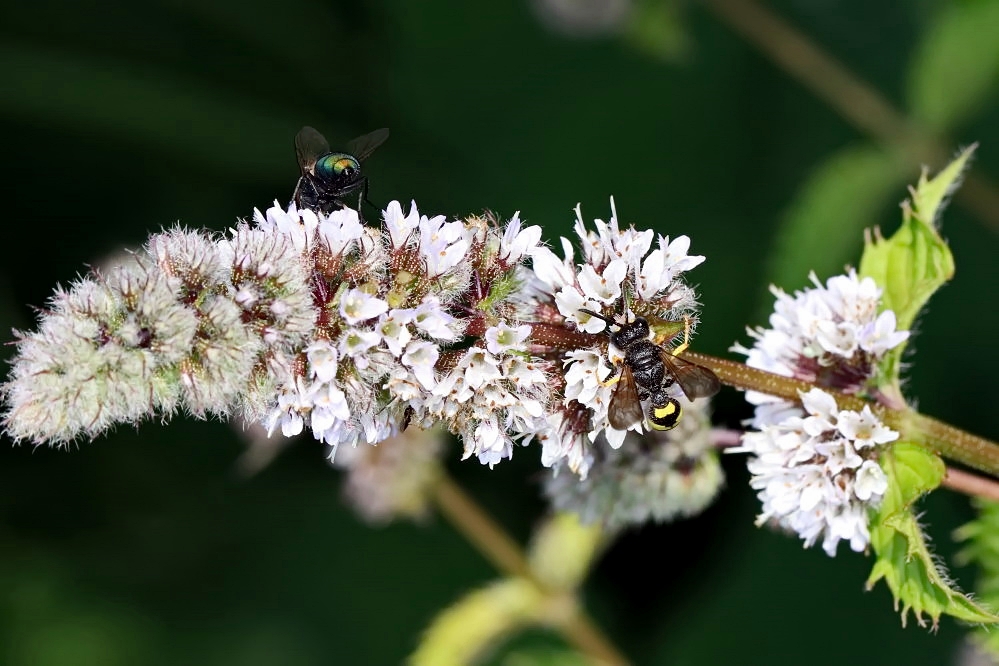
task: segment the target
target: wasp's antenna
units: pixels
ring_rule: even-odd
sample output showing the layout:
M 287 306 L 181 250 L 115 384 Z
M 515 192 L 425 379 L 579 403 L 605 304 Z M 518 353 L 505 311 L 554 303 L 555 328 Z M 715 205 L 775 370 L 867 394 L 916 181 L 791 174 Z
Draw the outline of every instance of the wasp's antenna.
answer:
M 584 313 L 602 320 L 609 325 L 615 325 L 616 323 L 613 319 L 603 315 L 587 309 L 581 309 L 578 311 Z

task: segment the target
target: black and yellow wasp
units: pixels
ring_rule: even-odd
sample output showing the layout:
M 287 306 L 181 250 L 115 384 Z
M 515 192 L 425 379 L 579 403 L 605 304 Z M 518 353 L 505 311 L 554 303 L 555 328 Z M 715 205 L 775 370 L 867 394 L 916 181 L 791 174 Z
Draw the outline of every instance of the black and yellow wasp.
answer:
M 608 420 L 612 428 L 623 430 L 628 429 L 645 417 L 650 428 L 663 431 L 676 427 L 682 414 L 680 403 L 667 392 L 674 384 L 678 385 L 688 399 L 713 396 L 720 390 L 721 382 L 715 373 L 707 368 L 681 359 L 677 355 L 687 348 L 686 336 L 683 344 L 672 350 L 668 350 L 650 340 L 650 327 L 647 319 L 637 316 L 631 322 L 620 324 L 613 319 L 586 309 L 581 312 L 605 321 L 611 343 L 624 353 L 624 362 L 619 377 L 612 375 L 602 382 L 606 385 L 618 383 L 608 406 Z M 643 409 L 642 402 L 648 400 L 649 404 L 648 413 Z

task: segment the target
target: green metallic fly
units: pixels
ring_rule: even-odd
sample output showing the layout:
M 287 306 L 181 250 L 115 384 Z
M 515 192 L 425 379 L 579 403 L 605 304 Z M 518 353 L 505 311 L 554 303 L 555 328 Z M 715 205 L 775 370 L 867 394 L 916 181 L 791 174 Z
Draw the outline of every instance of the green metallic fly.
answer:
M 296 152 L 301 174 L 293 195 L 293 200 L 298 208 L 307 208 L 326 214 L 346 207 L 343 198 L 357 191 L 358 199 L 356 210 L 360 213 L 362 204 L 367 200 L 368 178 L 361 173 L 361 163 L 389 137 L 389 129 L 382 128 L 348 142 L 345 152 L 332 152 L 325 138 L 314 128 L 306 126 L 299 131 L 295 139 Z

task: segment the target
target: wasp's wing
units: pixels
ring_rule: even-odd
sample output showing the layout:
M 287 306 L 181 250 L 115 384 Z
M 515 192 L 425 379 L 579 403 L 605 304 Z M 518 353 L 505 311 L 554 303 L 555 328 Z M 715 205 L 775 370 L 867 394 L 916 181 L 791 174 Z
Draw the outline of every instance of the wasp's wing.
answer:
M 311 127 L 305 126 L 298 133 L 295 138 L 296 153 L 299 165 L 303 174 L 311 173 L 316 160 L 320 157 L 331 152 L 327 141 L 318 131 Z
M 346 152 L 354 157 L 360 162 L 366 159 L 377 148 L 389 138 L 389 128 L 382 128 L 354 139 L 347 144 Z
M 619 382 L 611 398 L 608 409 L 608 419 L 612 428 L 619 430 L 626 430 L 638 422 L 645 416 L 630 366 L 625 365 Z
M 691 400 L 698 398 L 715 396 L 720 390 L 721 383 L 717 375 L 709 369 L 682 359 L 661 348 L 661 357 L 668 370 L 674 377 L 687 398 Z

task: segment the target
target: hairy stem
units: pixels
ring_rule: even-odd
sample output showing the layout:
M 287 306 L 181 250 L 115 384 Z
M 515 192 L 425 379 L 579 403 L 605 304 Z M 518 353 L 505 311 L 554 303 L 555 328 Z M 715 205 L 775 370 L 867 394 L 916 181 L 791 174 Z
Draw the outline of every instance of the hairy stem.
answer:
M 763 5 L 753 0 L 704 0 L 704 4 L 721 20 L 855 127 L 889 148 L 899 153 L 909 162 L 920 164 L 942 164 L 948 161 L 952 152 L 946 144 L 897 110 L 875 89 L 861 80 L 791 25 Z M 955 199 L 993 230 L 999 230 L 999 192 L 984 178 L 970 174 Z
M 905 440 L 922 444 L 942 456 L 969 466 L 992 476 L 999 477 L 999 444 L 962 430 L 954 426 L 921 414 L 910 408 L 896 409 L 823 387 L 818 387 L 834 397 L 839 408 L 860 411 L 866 405 L 885 423 L 901 433 Z M 680 356 L 684 359 L 711 369 L 725 384 L 741 389 L 757 391 L 800 403 L 800 394 L 816 387 L 805 381 L 790 378 L 747 366 L 741 363 L 700 353 L 687 351 Z
M 439 510 L 452 524 L 484 557 L 505 574 L 520 577 L 533 583 L 543 593 L 549 592 L 541 582 L 536 579 L 524 553 L 514 540 L 459 486 L 447 474 L 442 474 L 435 487 L 434 498 Z M 570 644 L 587 656 L 595 666 L 624 666 L 630 663 L 583 610 L 577 606 L 574 611 L 559 619 L 555 627 Z M 556 595 L 563 595 L 565 591 L 555 591 Z

